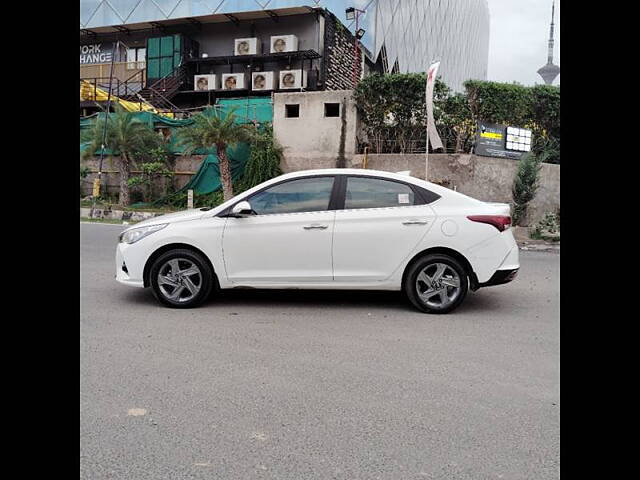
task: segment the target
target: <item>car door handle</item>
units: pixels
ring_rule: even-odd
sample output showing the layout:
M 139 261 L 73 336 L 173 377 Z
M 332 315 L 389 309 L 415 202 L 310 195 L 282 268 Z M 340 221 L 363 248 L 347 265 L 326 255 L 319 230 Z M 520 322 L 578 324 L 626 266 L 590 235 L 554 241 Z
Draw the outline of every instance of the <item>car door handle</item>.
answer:
M 314 229 L 318 229 L 323 230 L 328 228 L 328 225 L 313 224 L 311 225 L 307 225 L 303 227 L 304 229 L 309 230 Z
M 411 219 L 412 220 L 408 220 L 401 223 L 404 225 L 424 225 L 428 223 L 427 221 Z

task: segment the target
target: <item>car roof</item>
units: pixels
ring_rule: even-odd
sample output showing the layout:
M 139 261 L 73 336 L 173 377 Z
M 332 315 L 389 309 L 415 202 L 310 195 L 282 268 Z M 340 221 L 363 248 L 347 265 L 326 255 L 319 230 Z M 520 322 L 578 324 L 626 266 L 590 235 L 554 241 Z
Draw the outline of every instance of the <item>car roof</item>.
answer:
M 328 168 L 324 169 L 320 169 L 304 170 L 286 173 L 278 178 L 290 178 L 306 176 L 321 175 L 360 175 L 398 179 L 405 180 L 417 180 L 421 182 L 425 182 L 423 180 L 407 175 L 392 172 L 366 169 L 356 168 Z
M 266 188 L 275 183 L 278 183 L 284 180 L 320 175 L 350 175 L 369 176 L 375 178 L 381 178 L 394 179 L 399 181 L 413 184 L 428 189 L 430 191 L 450 200 L 457 200 L 466 203 L 471 202 L 476 204 L 483 203 L 478 200 L 442 186 L 409 175 L 385 171 L 356 168 L 328 168 L 324 169 L 303 170 L 291 172 L 273 178 L 251 188 L 240 195 L 244 198 L 254 194 L 257 190 Z M 210 215 L 216 215 L 239 200 L 235 196 L 211 210 Z
M 327 168 L 323 169 L 304 170 L 292 172 L 276 177 L 280 180 L 298 178 L 317 175 L 353 175 L 366 176 L 391 179 L 413 184 L 427 189 L 443 197 L 446 197 L 451 200 L 457 199 L 459 201 L 476 203 L 483 203 L 474 198 L 440 185 L 406 174 L 397 173 L 386 171 L 374 170 L 359 168 Z
M 393 179 L 410 183 L 430 189 L 435 192 L 441 194 L 442 191 L 449 192 L 450 190 L 435 184 L 407 174 L 403 174 L 386 171 L 374 170 L 358 168 L 327 168 L 325 169 L 320 169 L 304 170 L 287 173 L 277 177 L 280 180 L 309 176 L 322 175 L 350 175 L 367 176 L 381 178 Z

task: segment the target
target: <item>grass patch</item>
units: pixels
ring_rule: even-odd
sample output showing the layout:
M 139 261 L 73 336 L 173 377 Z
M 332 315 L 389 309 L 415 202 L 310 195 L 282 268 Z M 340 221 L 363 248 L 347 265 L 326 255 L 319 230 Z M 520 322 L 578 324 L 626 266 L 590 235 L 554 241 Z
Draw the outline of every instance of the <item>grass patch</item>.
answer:
M 558 214 L 548 212 L 541 221 L 530 230 L 530 238 L 538 240 L 542 240 L 550 242 L 560 242 L 560 218 Z

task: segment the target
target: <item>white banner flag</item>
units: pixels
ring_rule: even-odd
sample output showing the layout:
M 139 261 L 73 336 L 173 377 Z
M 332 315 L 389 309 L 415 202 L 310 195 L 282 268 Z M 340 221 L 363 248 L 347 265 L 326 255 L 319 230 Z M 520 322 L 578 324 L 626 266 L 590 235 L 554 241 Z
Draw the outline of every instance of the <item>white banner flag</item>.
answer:
M 427 71 L 426 94 L 427 125 L 427 135 L 432 148 L 434 149 L 442 149 L 443 145 L 436 129 L 433 114 L 433 94 L 434 86 L 440 62 L 431 64 Z

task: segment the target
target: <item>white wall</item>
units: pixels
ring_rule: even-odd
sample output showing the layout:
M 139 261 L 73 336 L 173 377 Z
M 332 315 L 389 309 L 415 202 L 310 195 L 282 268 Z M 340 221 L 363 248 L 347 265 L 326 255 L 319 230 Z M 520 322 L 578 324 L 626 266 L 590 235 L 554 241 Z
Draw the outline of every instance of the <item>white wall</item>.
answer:
M 284 157 L 282 168 L 285 172 L 318 168 L 331 168 L 336 166 L 340 145 L 341 117 L 324 117 L 324 103 L 340 103 L 345 102 L 346 107 L 344 111 L 346 121 L 345 136 L 345 155 L 347 165 L 356 150 L 357 117 L 355 105 L 352 99 L 350 90 L 338 91 L 302 92 L 296 93 L 274 93 L 274 108 L 273 121 L 274 135 L 277 140 L 284 148 Z M 286 104 L 299 104 L 300 118 L 285 118 L 285 108 Z

